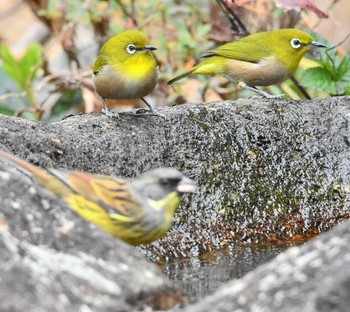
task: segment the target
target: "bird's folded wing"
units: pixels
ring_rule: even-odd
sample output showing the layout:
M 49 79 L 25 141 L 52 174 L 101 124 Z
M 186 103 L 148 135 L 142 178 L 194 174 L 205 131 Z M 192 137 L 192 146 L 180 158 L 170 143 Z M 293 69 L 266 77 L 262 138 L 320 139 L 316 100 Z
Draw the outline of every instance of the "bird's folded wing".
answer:
M 98 204 L 111 215 L 115 218 L 119 215 L 125 218 L 138 216 L 143 210 L 140 202 L 136 200 L 130 192 L 130 183 L 125 179 L 113 177 L 89 174 L 75 171 L 68 172 L 63 176 L 57 176 L 54 171 L 52 173 L 56 175 L 60 180 L 70 187 L 72 191 L 84 197 L 89 200 Z
M 217 48 L 203 53 L 204 54 L 200 56 L 204 58 L 215 56 L 221 56 L 226 58 L 244 61 L 254 63 L 258 63 L 267 56 L 271 55 L 271 51 L 267 47 L 259 46 L 255 42 L 235 41 L 237 42 L 228 43 Z
M 93 66 L 93 72 L 95 75 L 99 73 L 97 72 L 100 72 L 104 66 L 110 64 L 110 61 L 108 57 L 104 55 L 99 55 L 96 60 Z

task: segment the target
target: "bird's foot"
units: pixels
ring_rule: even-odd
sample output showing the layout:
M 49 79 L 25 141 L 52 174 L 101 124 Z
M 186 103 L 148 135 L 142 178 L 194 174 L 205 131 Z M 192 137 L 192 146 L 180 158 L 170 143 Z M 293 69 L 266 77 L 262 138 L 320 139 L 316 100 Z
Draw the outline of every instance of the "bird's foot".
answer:
M 285 97 L 287 95 L 285 94 L 281 94 L 273 95 L 263 91 L 259 90 L 260 91 L 264 93 L 264 95 L 258 95 L 252 96 L 249 98 L 255 100 L 262 99 L 280 99 Z
M 146 114 L 148 115 L 162 117 L 160 118 L 166 119 L 166 115 L 161 113 L 160 113 L 152 107 L 152 109 L 146 110 L 148 109 L 141 108 L 136 111 L 136 114 Z
M 164 119 L 166 119 L 166 116 L 165 115 L 160 113 L 150 104 L 144 99 L 146 98 L 141 98 L 142 101 L 147 105 L 149 109 L 149 113 L 152 115 L 160 117 Z
M 278 99 L 282 98 L 286 96 L 285 94 L 272 95 L 267 92 L 260 90 L 255 87 L 252 87 L 248 85 L 244 82 L 241 81 L 237 83 L 237 86 L 241 88 L 244 88 L 258 94 L 258 96 L 253 96 L 249 98 L 254 99 L 259 99 L 263 98 L 270 99 Z
M 101 112 L 104 114 L 108 117 L 116 118 L 119 119 L 119 114 L 116 112 L 112 112 L 108 107 L 107 102 L 106 104 L 106 100 L 103 96 L 102 99 L 104 107 L 103 107 Z
M 103 108 L 102 111 L 102 113 L 108 117 L 115 118 L 119 119 L 119 114 L 117 112 L 113 112 L 107 108 L 108 109 Z

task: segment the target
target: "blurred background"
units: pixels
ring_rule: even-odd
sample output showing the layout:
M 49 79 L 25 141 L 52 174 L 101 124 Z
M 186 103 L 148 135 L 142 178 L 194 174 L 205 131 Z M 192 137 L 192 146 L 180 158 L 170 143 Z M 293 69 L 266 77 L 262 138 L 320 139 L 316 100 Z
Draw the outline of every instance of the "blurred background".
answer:
M 189 69 L 198 62 L 201 52 L 241 37 L 244 33 L 232 26 L 228 18 L 230 11 L 249 33 L 284 28 L 298 28 L 309 32 L 316 40 L 327 44 L 331 48 L 316 55 L 311 55 L 303 60 L 295 76 L 303 88 L 289 80 L 280 85 L 266 88 L 271 93 L 284 93 L 294 99 L 350 95 L 350 20 L 348 16 L 350 11 L 350 1 L 346 0 L 217 0 L 192 1 L 188 0 L 112 0 L 108 1 L 86 0 L 0 0 L 0 113 L 51 122 L 73 113 L 100 111 L 103 103 L 95 92 L 91 77 L 91 67 L 102 45 L 109 37 L 128 29 L 140 29 L 149 36 L 151 44 L 159 48 L 155 53 L 160 66 L 159 83 L 153 93 L 146 99 L 156 106 L 168 106 L 191 102 L 212 101 L 226 99 L 246 98 L 252 95 L 250 91 L 238 89 L 222 77 L 210 77 L 198 76 L 182 80 L 172 86 L 166 86 L 167 80 Z M 129 101 L 109 101 L 110 106 L 117 110 L 133 109 L 144 105 L 138 100 Z M 223 5 L 229 10 L 224 13 Z

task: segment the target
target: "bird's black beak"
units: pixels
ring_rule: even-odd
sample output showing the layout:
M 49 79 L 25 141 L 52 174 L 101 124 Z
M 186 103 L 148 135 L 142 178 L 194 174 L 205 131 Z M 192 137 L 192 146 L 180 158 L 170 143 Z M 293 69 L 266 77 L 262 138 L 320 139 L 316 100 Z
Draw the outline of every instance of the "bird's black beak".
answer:
M 311 48 L 327 48 L 327 46 L 321 43 L 313 41 L 312 43 L 311 41 L 311 43 L 306 46 L 309 46 Z
M 177 191 L 180 193 L 191 193 L 195 192 L 196 188 L 196 185 L 194 181 L 186 177 L 183 177 L 179 183 L 177 187 Z
M 146 45 L 143 49 L 142 47 L 142 51 L 152 51 L 157 50 L 157 48 L 151 45 Z

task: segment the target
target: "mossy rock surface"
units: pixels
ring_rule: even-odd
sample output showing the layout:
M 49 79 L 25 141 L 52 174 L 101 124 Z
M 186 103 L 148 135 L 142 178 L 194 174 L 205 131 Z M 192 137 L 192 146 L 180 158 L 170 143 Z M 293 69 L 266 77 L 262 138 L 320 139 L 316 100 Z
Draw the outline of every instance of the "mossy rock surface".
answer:
M 340 97 L 330 99 L 306 101 L 258 101 L 248 100 L 230 101 L 193 105 L 188 104 L 160 110 L 166 115 L 166 120 L 156 116 L 120 114 L 120 119 L 108 118 L 100 114 L 82 114 L 68 117 L 60 122 L 48 124 L 1 116 L 0 139 L 3 148 L 39 166 L 80 170 L 89 172 L 130 177 L 155 167 L 167 166 L 176 167 L 198 182 L 198 193 L 184 197 L 175 219 L 173 228 L 168 237 L 145 249 L 153 260 L 162 260 L 237 244 L 257 244 L 292 243 L 304 240 L 330 228 L 339 221 L 349 217 L 350 141 L 350 97 Z
M 0 116 L 0 148 L 16 155 L 38 166 L 79 170 L 95 173 L 131 177 L 155 167 L 169 166 L 177 168 L 198 183 L 198 192 L 184 197 L 175 217 L 172 229 L 167 237 L 139 250 L 124 244 L 79 217 L 48 191 L 7 164 L 0 162 L 0 235 L 2 270 L 1 275 L 4 287 L 0 294 L 3 309 L 18 311 L 34 311 L 78 309 L 85 305 L 107 311 L 129 311 L 142 309 L 147 305 L 153 308 L 164 309 L 184 300 L 179 290 L 163 276 L 158 268 L 146 260 L 144 254 L 152 260 L 161 262 L 179 257 L 198 256 L 202 253 L 221 248 L 250 244 L 261 246 L 301 242 L 332 227 L 340 221 L 349 217 L 350 156 L 350 98 L 343 97 L 329 99 L 298 102 L 292 101 L 258 101 L 242 100 L 182 106 L 160 109 L 166 116 L 165 120 L 156 116 L 120 114 L 120 119 L 113 119 L 96 113 L 71 116 L 52 124 L 28 121 L 19 118 Z M 78 269 L 70 270 L 75 264 Z

